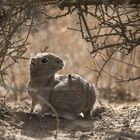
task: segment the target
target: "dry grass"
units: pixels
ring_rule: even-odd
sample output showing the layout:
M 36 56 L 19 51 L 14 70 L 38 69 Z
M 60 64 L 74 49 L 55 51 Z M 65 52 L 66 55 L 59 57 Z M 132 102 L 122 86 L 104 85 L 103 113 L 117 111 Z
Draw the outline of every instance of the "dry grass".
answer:
M 79 32 L 69 31 L 66 27 L 78 27 L 76 22 L 78 17 L 76 15 L 74 16 L 69 15 L 64 18 L 60 20 L 51 20 L 44 25 L 37 26 L 33 29 L 31 35 L 29 36 L 28 43 L 31 44 L 27 46 L 28 50 L 25 55 L 26 59 L 33 55 L 39 52 L 48 45 L 48 49 L 46 50 L 54 53 L 62 57 L 65 61 L 65 68 L 59 73 L 77 73 L 83 76 L 92 83 L 96 84 L 97 80 L 97 73 L 91 69 L 95 69 L 94 62 L 89 53 L 90 45 L 83 40 Z M 133 53 L 128 55 L 124 57 L 120 52 L 116 53 L 113 57 L 108 63 L 105 68 L 105 71 L 102 72 L 98 82 L 97 88 L 102 89 L 100 95 L 106 97 L 110 96 L 114 96 L 114 101 L 116 98 L 112 93 L 118 94 L 115 96 L 120 96 L 120 93 L 122 93 L 124 97 L 129 94 L 134 96 L 139 100 L 139 94 L 140 90 L 139 88 L 140 84 L 138 80 L 133 82 L 116 82 L 118 79 L 113 78 L 112 76 L 116 75 L 117 77 L 124 78 L 126 77 L 129 78 L 129 75 L 140 75 L 140 69 L 131 66 L 123 63 L 118 62 L 117 59 L 125 62 L 129 62 L 133 64 L 132 60 L 136 63 L 133 63 L 139 67 L 140 62 L 140 58 L 139 53 L 140 51 L 138 47 L 135 51 L 135 59 Z M 7 85 L 11 85 L 10 84 L 12 80 L 12 88 L 9 92 L 10 95 L 14 96 L 14 100 L 16 100 L 24 95 L 26 91 L 26 86 L 29 80 L 29 63 L 28 59 L 22 60 L 18 63 L 11 67 L 8 73 L 7 80 Z M 105 55 L 104 51 L 97 56 L 97 60 L 102 66 L 103 60 L 102 55 L 106 56 Z M 5 94 L 7 92 L 1 87 L 1 94 Z M 114 41 L 114 38 L 112 37 L 109 42 Z M 23 36 L 27 34 L 24 32 L 20 35 Z M 89 24 L 93 24 L 93 22 L 89 20 Z M 109 92 L 105 92 L 107 88 Z
M 106 140 L 129 139 L 136 139 L 136 140 L 140 139 L 140 123 L 140 117 L 139 119 L 140 111 L 140 105 L 121 105 L 123 106 L 112 107 L 108 106 L 96 107 L 93 113 L 93 117 L 89 120 L 85 120 L 81 118 L 77 119 L 78 120 L 69 121 L 64 119 L 60 119 L 60 125 L 59 130 L 57 135 L 57 139 L 63 140 L 64 139 L 76 139 L 76 140 L 80 139 L 84 140 L 84 139 L 88 140 L 89 139 Z M 23 104 L 18 104 L 18 107 L 10 108 L 10 111 L 0 106 L 0 115 L 1 113 L 0 120 L 1 127 L 0 130 L 0 138 L 5 139 L 17 140 L 20 139 L 26 140 L 30 140 L 34 139 L 35 140 L 42 139 L 47 140 L 51 139 L 55 139 L 55 129 L 56 131 L 55 117 L 48 115 L 42 116 L 38 114 L 29 114 L 25 108 L 21 108 L 25 106 L 25 102 L 21 103 Z

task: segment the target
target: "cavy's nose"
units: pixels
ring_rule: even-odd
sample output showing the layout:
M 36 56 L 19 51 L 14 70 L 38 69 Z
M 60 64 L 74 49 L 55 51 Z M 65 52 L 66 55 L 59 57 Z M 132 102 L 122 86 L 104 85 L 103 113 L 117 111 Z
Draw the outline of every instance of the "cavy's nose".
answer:
M 61 59 L 57 59 L 56 62 L 59 63 L 63 63 L 63 60 Z

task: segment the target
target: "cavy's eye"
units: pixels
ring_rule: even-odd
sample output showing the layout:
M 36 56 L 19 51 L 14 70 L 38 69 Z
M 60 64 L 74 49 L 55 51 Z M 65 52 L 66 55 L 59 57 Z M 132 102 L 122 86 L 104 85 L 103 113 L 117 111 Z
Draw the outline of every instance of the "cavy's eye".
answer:
M 48 58 L 42 58 L 41 62 L 44 63 L 48 63 L 49 62 Z

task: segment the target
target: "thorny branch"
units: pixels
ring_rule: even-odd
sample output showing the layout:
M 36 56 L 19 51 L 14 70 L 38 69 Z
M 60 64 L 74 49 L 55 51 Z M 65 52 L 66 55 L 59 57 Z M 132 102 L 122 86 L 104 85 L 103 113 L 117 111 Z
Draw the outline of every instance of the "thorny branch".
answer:
M 7 73 L 6 73 L 9 68 L 20 60 L 25 58 L 24 55 L 27 50 L 28 40 L 31 30 L 35 24 L 45 23 L 46 22 L 39 19 L 40 23 L 35 23 L 36 19 L 43 17 L 42 19 L 49 20 L 54 19 L 65 18 L 68 14 L 72 14 L 76 12 L 79 18 L 79 29 L 69 28 L 69 30 L 77 31 L 81 33 L 83 39 L 87 42 L 91 44 L 91 48 L 89 44 L 88 49 L 90 50 L 90 54 L 94 62 L 95 69 L 91 68 L 98 73 L 97 82 L 103 71 L 104 72 L 113 77 L 119 81 L 132 81 L 140 79 L 140 75 L 135 76 L 133 75 L 128 78 L 121 78 L 110 72 L 106 68 L 107 64 L 111 61 L 116 61 L 129 66 L 131 70 L 135 68 L 140 70 L 139 66 L 135 64 L 135 59 L 137 51 L 132 54 L 133 50 L 138 48 L 140 45 L 140 0 L 77 0 L 21 0 L 1 0 L 0 3 L 0 78 L 1 76 L 0 85 L 7 87 L 4 80 Z M 134 56 L 132 62 L 127 62 L 116 58 L 113 56 L 119 52 L 122 56 L 131 54 Z M 26 38 L 20 38 L 20 31 L 25 28 L 26 23 L 29 27 Z M 59 9 L 59 13 L 51 14 L 48 9 L 51 7 L 55 9 Z M 57 123 L 57 130 L 59 126 L 59 119 L 56 111 L 52 107 L 52 109 L 56 115 Z M 9 87 L 6 92 L 9 93 Z
M 1 80 L 4 86 L 4 77 L 6 74 L 6 70 L 10 68 L 13 64 L 19 60 L 24 58 L 23 54 L 24 55 L 27 50 L 28 40 L 29 35 L 31 30 L 31 26 L 37 25 L 33 20 L 35 20 L 39 17 L 44 16 L 46 21 L 53 19 L 63 18 L 69 14 L 73 14 L 76 10 L 79 17 L 79 29 L 68 28 L 71 30 L 81 32 L 82 38 L 86 40 L 89 43 L 91 43 L 92 49 L 90 49 L 90 54 L 93 59 L 97 59 L 99 52 L 106 52 L 106 60 L 102 59 L 104 63 L 100 65 L 96 64 L 100 68 L 99 77 L 101 74 L 101 72 L 108 63 L 109 60 L 113 58 L 107 53 L 114 50 L 114 54 L 115 53 L 119 52 L 125 55 L 129 55 L 135 48 L 137 49 L 140 44 L 140 4 L 139 0 L 120 0 L 116 1 L 112 0 L 77 0 L 42 0 L 18 1 L 13 0 L 9 1 L 5 0 L 0 1 L 0 70 Z M 26 38 L 19 38 L 20 31 L 29 22 L 31 23 Z M 55 9 L 59 9 L 60 12 L 55 14 L 51 15 L 49 11 L 50 6 L 55 7 Z M 113 41 L 109 41 L 114 37 Z M 132 68 L 135 64 L 131 64 Z M 122 63 L 124 61 L 118 60 Z M 96 24 L 93 22 L 96 21 Z
M 41 16 L 45 16 L 46 20 L 55 19 L 61 18 L 73 13 L 77 10 L 79 18 L 79 27 L 81 28 L 73 31 L 80 31 L 83 39 L 91 43 L 92 49 L 90 52 L 94 60 L 96 57 L 100 51 L 106 51 L 107 58 L 104 62 L 101 67 L 105 67 L 105 66 L 110 59 L 112 59 L 108 53 L 110 51 L 120 52 L 125 55 L 130 54 L 136 47 L 137 49 L 140 44 L 140 2 L 137 0 L 126 0 L 120 1 L 106 0 L 108 1 L 100 0 L 97 1 L 93 0 L 73 0 L 75 1 L 70 0 L 66 1 L 67 0 L 46 0 L 48 1 L 40 0 L 20 1 L 10 0 L 12 1 L 2 0 L 0 3 L 0 72 L 1 78 L 4 84 L 4 79 L 3 77 L 6 73 L 6 69 L 7 69 L 16 62 L 20 59 L 24 58 L 23 55 L 27 50 L 26 46 L 29 44 L 27 43 L 31 28 L 34 25 L 33 20 Z M 19 31 L 27 22 L 31 23 L 27 37 L 22 39 L 18 37 Z M 47 9 L 51 6 L 55 6 L 55 8 L 59 8 L 64 9 L 65 7 L 69 7 L 63 11 L 59 10 L 61 11 L 55 15 L 51 15 Z M 94 21 L 95 19 L 97 24 L 91 24 L 90 22 Z M 115 38 L 113 42 L 111 41 L 112 37 Z M 89 6 L 93 4 L 95 6 Z M 101 72 L 100 70 L 99 76 Z
M 71 30 L 76 31 L 80 31 L 83 39 L 87 40 L 85 41 L 91 43 L 92 51 L 90 48 L 90 53 L 95 62 L 96 59 L 102 59 L 101 63 L 97 61 L 96 62 L 99 68 L 95 70 L 98 72 L 97 80 L 98 82 L 98 79 L 101 75 L 101 73 L 109 62 L 109 61 L 114 59 L 113 55 L 109 56 L 110 52 L 114 52 L 113 54 L 121 53 L 123 57 L 124 56 L 131 54 L 135 57 L 133 57 L 133 61 L 132 63 L 128 62 L 125 62 L 129 67 L 134 68 L 138 68 L 140 71 L 140 67 L 135 65 L 135 59 L 137 51 L 133 54 L 133 50 L 135 49 L 139 49 L 140 43 L 140 9 L 139 5 L 135 5 L 135 6 L 128 5 L 124 7 L 119 5 L 116 6 L 112 5 L 100 5 L 93 8 L 92 8 L 85 6 L 79 6 L 77 10 L 78 10 L 80 30 L 79 29 L 75 29 L 69 28 Z M 128 76 L 132 78 L 116 78 L 120 81 L 132 81 L 140 79 L 139 76 Z M 117 60 L 121 63 L 124 64 L 124 60 Z M 96 24 L 90 24 L 95 20 L 97 20 Z M 102 51 L 102 56 L 100 55 L 101 53 Z M 85 19 L 86 16 L 86 21 Z
M 93 0 L 37 0 L 23 1 L 13 0 L 9 1 L 5 0 L 0 1 L 0 70 L 1 80 L 4 84 L 4 75 L 7 69 L 20 59 L 23 59 L 26 51 L 27 51 L 28 39 L 30 33 L 31 27 L 35 25 L 33 20 L 39 17 L 44 16 L 46 20 L 55 19 L 61 18 L 67 16 L 69 14 L 74 14 L 76 10 L 79 17 L 79 29 L 75 29 L 71 28 L 70 30 L 79 31 L 81 32 L 82 38 L 86 40 L 87 42 L 91 44 L 92 49 L 90 49 L 90 53 L 93 59 L 97 59 L 99 52 L 106 52 L 106 59 L 102 59 L 104 63 L 102 64 L 99 74 L 100 77 L 102 71 L 107 64 L 108 61 L 113 58 L 107 53 L 114 50 L 114 54 L 115 53 L 119 52 L 125 55 L 129 55 L 132 51 L 140 45 L 140 4 L 139 0 L 122 0 L 124 1 L 118 0 L 119 1 L 113 0 L 97 0 L 99 1 Z M 20 38 L 19 35 L 20 30 L 29 22 L 31 23 L 26 38 Z M 55 14 L 56 15 L 51 15 L 48 8 L 52 7 L 60 10 L 60 12 Z M 131 64 L 132 68 L 135 64 Z M 90 23 L 92 19 L 93 24 Z M 120 60 L 122 63 L 124 61 Z

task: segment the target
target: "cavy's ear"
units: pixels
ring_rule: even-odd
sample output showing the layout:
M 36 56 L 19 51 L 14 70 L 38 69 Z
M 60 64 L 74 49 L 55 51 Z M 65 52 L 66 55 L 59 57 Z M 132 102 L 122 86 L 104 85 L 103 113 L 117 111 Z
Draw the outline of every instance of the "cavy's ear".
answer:
M 31 61 L 35 61 L 36 60 L 33 56 L 31 59 Z
M 32 57 L 30 57 L 28 63 L 29 66 L 31 63 Z
M 39 55 L 39 56 L 43 53 L 39 52 L 35 55 Z
M 37 53 L 32 53 L 30 54 L 31 58 L 34 58 L 38 56 L 41 56 L 42 53 L 40 52 L 35 52 Z
M 34 57 L 30 57 L 29 61 L 29 65 L 30 65 L 32 61 L 35 61 L 35 58 Z

